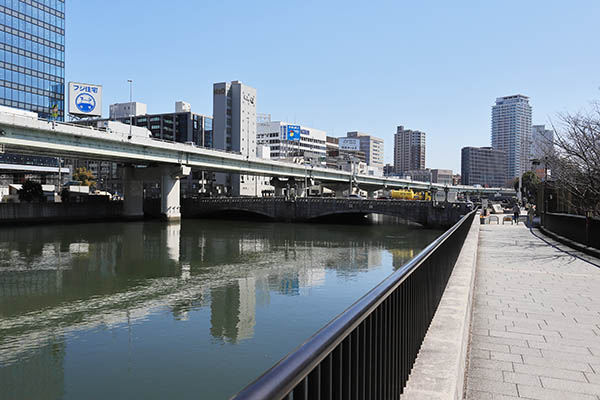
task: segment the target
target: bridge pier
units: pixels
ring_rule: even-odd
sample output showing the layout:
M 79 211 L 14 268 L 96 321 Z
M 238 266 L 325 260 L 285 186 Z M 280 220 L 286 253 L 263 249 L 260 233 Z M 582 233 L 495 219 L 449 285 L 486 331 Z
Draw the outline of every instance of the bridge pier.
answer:
M 132 166 L 128 166 L 123 169 L 124 202 L 123 205 L 123 216 L 127 218 L 141 218 L 144 216 L 143 207 L 143 179 L 141 179 L 140 173 Z
M 182 166 L 172 167 L 174 166 L 163 165 L 160 172 L 161 174 L 161 218 L 168 220 L 177 220 L 181 219 L 180 192 L 180 181 L 181 177 L 188 176 L 190 172 L 190 167 Z
M 190 174 L 191 167 L 183 166 L 162 165 L 158 167 L 144 168 L 136 168 L 132 166 L 126 166 L 123 173 L 124 197 L 123 216 L 127 218 L 141 218 L 144 216 L 143 205 L 144 198 L 143 187 L 144 180 L 159 180 L 161 188 L 161 218 L 168 220 L 177 220 L 181 219 L 180 195 L 180 179 Z

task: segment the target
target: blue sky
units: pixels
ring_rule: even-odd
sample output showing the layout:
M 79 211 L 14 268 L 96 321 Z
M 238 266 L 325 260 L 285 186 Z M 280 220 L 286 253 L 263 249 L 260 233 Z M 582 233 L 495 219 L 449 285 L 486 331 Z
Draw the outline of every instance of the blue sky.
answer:
M 134 99 L 148 104 L 148 112 L 172 112 L 176 100 L 190 101 L 194 112 L 212 115 L 212 83 L 237 79 L 258 89 L 258 112 L 271 114 L 274 120 L 287 120 L 327 131 L 330 136 L 344 136 L 347 131 L 360 130 L 385 139 L 386 162 L 393 162 L 393 135 L 398 125 L 427 132 L 426 167 L 460 169 L 460 149 L 465 146 L 489 146 L 491 106 L 496 97 L 520 93 L 530 97 L 534 124 L 548 124 L 559 112 L 580 110 L 600 98 L 600 52 L 598 48 L 600 7 L 599 1 L 406 2 L 398 1 L 248 1 L 68 0 L 66 14 L 66 80 L 103 84 L 105 116 L 110 103 L 129 101 L 128 79 L 134 79 Z

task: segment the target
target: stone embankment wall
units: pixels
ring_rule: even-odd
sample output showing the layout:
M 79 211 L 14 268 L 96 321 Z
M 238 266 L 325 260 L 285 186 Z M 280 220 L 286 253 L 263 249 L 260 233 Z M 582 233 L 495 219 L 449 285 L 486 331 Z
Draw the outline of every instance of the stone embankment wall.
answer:
M 0 204 L 0 224 L 13 224 L 21 222 L 27 223 L 36 222 L 71 221 L 104 220 L 121 218 L 123 207 L 122 202 L 103 202 L 101 203 L 8 203 Z

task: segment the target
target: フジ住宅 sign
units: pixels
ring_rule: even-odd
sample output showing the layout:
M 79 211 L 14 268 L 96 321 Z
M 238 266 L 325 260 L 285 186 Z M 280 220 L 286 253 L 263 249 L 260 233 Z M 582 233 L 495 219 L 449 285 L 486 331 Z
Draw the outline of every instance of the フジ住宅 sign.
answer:
M 102 85 L 97 85 L 73 82 L 69 82 L 68 87 L 69 102 L 68 113 L 73 115 L 82 116 L 102 116 Z

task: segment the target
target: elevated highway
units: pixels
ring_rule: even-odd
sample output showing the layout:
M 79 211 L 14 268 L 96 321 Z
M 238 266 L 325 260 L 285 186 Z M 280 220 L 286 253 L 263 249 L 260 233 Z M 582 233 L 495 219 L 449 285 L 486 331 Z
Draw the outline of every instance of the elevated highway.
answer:
M 345 184 L 351 182 L 365 191 L 374 191 L 384 188 L 390 189 L 405 188 L 443 190 L 447 186 L 387 177 L 354 174 L 344 171 L 249 157 L 236 153 L 198 147 L 188 144 L 163 141 L 145 137 L 113 133 L 89 127 L 38 119 L 35 113 L 13 113 L 3 106 L 0 110 L 0 146 L 6 151 L 16 151 L 40 155 L 115 161 L 129 166 L 124 175 L 126 213 L 132 216 L 142 215 L 142 183 L 144 179 L 160 176 L 163 201 L 162 213 L 168 218 L 180 217 L 179 192 L 179 178 L 190 173 L 190 169 L 268 176 L 275 178 L 294 178 L 297 182 L 306 179 L 326 184 Z M 478 188 L 470 186 L 451 186 L 452 190 L 461 192 L 514 194 L 514 190 L 503 188 Z M 132 166 L 142 166 L 154 168 L 136 168 Z

